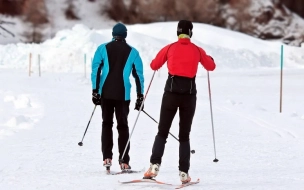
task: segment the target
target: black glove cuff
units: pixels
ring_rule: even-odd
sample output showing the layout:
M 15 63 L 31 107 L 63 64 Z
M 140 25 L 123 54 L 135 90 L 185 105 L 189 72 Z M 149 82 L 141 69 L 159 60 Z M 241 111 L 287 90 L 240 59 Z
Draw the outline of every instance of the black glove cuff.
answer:
M 94 98 L 100 99 L 101 96 L 102 95 L 98 94 L 97 90 L 93 90 L 92 95 Z

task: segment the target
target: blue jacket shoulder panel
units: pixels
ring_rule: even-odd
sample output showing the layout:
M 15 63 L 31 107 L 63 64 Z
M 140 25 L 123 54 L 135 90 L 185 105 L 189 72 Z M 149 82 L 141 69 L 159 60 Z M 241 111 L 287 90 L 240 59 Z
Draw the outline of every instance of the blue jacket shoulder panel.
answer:
M 106 43 L 102 44 L 96 49 L 93 60 L 92 61 L 92 70 L 91 75 L 92 87 L 93 91 L 94 89 L 97 90 L 101 95 L 101 91 L 100 84 L 102 81 L 105 82 L 101 79 L 105 79 L 105 76 L 101 77 L 101 73 L 106 74 L 107 71 L 108 73 L 108 61 L 106 48 L 105 46 L 109 43 Z
M 125 90 L 126 94 L 125 95 L 125 99 L 128 100 L 130 99 L 130 94 L 131 84 L 129 78 L 129 77 L 132 71 L 132 76 L 134 77 L 136 86 L 136 90 L 137 94 L 143 94 L 144 92 L 144 85 L 143 66 L 142 60 L 141 58 L 138 51 L 136 49 L 129 45 L 132 49 L 128 58 L 125 69 L 124 70 L 124 76 Z

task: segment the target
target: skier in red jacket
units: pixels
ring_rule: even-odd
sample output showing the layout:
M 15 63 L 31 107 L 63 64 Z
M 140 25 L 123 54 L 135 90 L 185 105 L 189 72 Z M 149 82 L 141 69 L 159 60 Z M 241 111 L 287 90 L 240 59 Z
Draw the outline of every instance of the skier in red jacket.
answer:
M 190 143 L 189 138 L 192 122 L 196 107 L 196 92 L 197 94 L 195 79 L 197 72 L 199 61 L 207 71 L 213 71 L 216 66 L 211 56 L 207 55 L 205 51 L 191 42 L 190 39 L 193 33 L 192 31 L 193 27 L 192 22 L 185 20 L 180 20 L 177 27 L 177 31 L 178 41 L 168 45 L 161 49 L 149 66 L 154 70 L 157 70 L 163 66 L 166 61 L 169 72 L 169 75 L 165 87 L 161 105 L 159 125 L 158 126 L 158 132 L 155 138 L 150 159 L 150 168 L 145 172 L 144 177 L 149 179 L 156 177 L 158 173 L 165 147 L 166 139 L 167 139 L 172 122 L 177 111 L 179 109 L 180 122 L 179 123 L 179 175 L 182 183 L 187 183 L 191 181 L 188 171 L 190 166 Z

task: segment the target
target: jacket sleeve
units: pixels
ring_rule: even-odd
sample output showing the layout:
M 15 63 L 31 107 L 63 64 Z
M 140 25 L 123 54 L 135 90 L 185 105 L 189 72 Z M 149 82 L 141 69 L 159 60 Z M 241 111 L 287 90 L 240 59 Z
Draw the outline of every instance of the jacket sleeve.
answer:
M 137 94 L 143 94 L 144 92 L 144 82 L 143 69 L 143 65 L 142 60 L 138 52 L 137 51 L 137 55 L 134 61 L 134 62 L 132 70 L 132 76 L 134 77 L 136 85 L 136 88 Z
M 94 57 L 93 59 L 91 69 L 92 67 L 91 75 L 92 89 L 97 91 L 98 92 L 99 92 L 100 84 L 100 80 L 101 72 L 103 68 L 104 64 L 103 65 L 104 61 L 103 52 L 101 51 L 104 51 L 104 45 L 100 45 L 95 52 Z
M 151 69 L 153 70 L 157 70 L 161 68 L 167 60 L 167 56 L 168 50 L 171 44 L 169 45 L 168 45 L 161 49 L 156 56 L 152 61 L 150 65 Z
M 215 63 L 212 57 L 206 54 L 206 53 L 203 49 L 199 47 L 200 53 L 200 58 L 201 58 L 200 62 L 204 68 L 208 71 L 213 71 L 216 67 Z

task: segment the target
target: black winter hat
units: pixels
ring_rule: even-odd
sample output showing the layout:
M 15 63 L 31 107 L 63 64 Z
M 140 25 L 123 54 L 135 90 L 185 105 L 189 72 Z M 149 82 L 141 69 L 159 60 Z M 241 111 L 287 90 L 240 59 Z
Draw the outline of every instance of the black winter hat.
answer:
M 177 36 L 179 36 L 181 34 L 186 34 L 190 36 L 191 38 L 193 33 L 192 31 L 193 27 L 193 26 L 191 21 L 185 20 L 181 20 L 178 22 L 177 31 Z
M 127 29 L 125 25 L 121 23 L 118 23 L 113 27 L 112 32 L 112 36 L 115 37 L 121 37 L 126 38 L 127 34 Z

